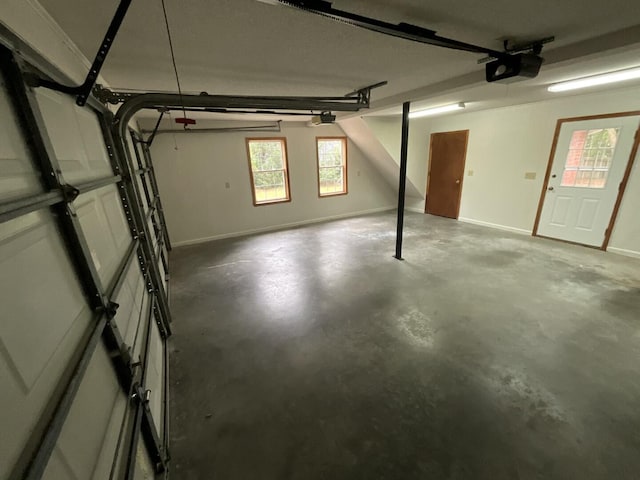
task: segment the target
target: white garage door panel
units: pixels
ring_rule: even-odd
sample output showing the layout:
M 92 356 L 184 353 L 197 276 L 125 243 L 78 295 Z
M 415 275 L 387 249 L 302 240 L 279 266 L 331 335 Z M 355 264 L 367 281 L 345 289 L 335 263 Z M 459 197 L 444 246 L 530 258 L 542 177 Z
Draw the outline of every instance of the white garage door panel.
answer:
M 163 341 L 155 322 L 154 320 L 152 327 L 151 333 L 147 375 L 146 380 L 146 388 L 151 391 L 149 405 L 155 425 L 160 437 L 162 437 L 163 429 L 163 406 L 164 366 Z
M 116 448 L 117 436 L 111 429 L 120 426 L 123 412 L 122 402 L 126 403 L 126 396 L 121 390 L 116 378 L 109 356 L 103 345 L 99 344 L 92 358 L 56 444 L 55 453 L 60 463 L 66 466 L 73 474 L 69 479 L 84 480 L 92 478 L 98 461 L 103 454 L 113 456 Z M 46 471 L 43 478 L 47 480 L 62 480 L 53 476 L 53 472 Z
M 24 196 L 42 190 L 38 174 L 35 170 L 18 124 L 16 116 L 9 102 L 8 94 L 6 90 L 1 75 L 0 78 L 0 201 Z
M 112 279 L 130 244 L 131 240 L 129 229 L 121 204 L 116 185 L 111 185 L 80 196 L 74 203 L 75 208 L 100 278 L 105 288 Z
M 121 290 L 115 300 L 119 305 L 115 320 L 123 338 L 127 345 L 133 345 L 136 331 L 140 322 L 144 323 L 146 315 L 143 309 L 143 297 L 146 293 L 145 289 L 144 280 L 139 265 L 134 261 L 129 267 Z
M 71 480 L 73 479 L 78 480 L 71 468 L 63 457 L 62 457 L 57 449 L 54 449 L 47 465 L 45 474 L 42 478 L 65 480 Z
M 36 95 L 45 123 L 47 131 L 66 182 L 72 184 L 78 184 L 84 181 L 108 176 L 113 174 L 104 143 L 97 116 L 87 109 L 75 105 L 75 97 L 58 93 L 45 89 L 36 89 Z
M 92 314 L 87 306 L 77 279 L 50 213 L 42 211 L 26 215 L 0 225 L 0 304 L 2 308 L 2 320 L 0 324 L 0 382 L 2 389 L 0 400 L 0 432 L 10 432 L 15 442 L 0 442 L 0 478 L 7 474 L 6 470 L 13 464 L 41 412 L 78 347 L 80 340 L 90 327 Z
M 104 438 L 102 449 L 94 470 L 93 480 L 104 480 L 109 478 L 113 466 L 115 455 L 123 455 L 123 444 L 118 451 L 118 441 L 125 416 L 132 410 L 127 411 L 130 404 L 125 394 L 117 396 L 107 431 Z

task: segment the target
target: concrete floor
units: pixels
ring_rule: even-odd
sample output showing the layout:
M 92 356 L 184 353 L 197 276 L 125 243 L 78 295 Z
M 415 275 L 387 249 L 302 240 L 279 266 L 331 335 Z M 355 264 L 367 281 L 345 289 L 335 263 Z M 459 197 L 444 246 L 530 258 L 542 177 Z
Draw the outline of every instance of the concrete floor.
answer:
M 176 249 L 172 255 L 172 304 L 175 333 L 171 340 L 172 478 L 183 480 L 352 479 L 522 479 L 640 479 L 640 261 L 617 255 L 423 215 L 407 215 L 404 262 L 394 260 L 395 216 L 382 214 Z

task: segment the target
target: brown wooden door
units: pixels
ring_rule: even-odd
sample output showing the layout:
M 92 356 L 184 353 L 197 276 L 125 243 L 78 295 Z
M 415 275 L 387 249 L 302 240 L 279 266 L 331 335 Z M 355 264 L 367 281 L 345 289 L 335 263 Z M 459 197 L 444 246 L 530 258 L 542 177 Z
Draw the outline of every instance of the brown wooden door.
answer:
M 427 195 L 425 212 L 430 214 L 457 219 L 459 214 L 460 202 L 465 165 L 468 136 L 469 130 L 451 132 L 435 133 L 431 135 L 429 169 L 427 184 Z

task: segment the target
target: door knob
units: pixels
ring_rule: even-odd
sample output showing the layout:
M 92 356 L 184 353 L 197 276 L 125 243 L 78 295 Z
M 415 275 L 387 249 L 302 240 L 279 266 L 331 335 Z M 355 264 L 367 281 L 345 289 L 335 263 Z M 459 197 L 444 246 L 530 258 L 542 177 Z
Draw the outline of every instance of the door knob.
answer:
M 456 181 L 456 184 L 460 184 L 460 180 L 458 178 Z
M 554 189 L 554 187 L 552 186 L 548 188 L 549 191 L 553 191 Z

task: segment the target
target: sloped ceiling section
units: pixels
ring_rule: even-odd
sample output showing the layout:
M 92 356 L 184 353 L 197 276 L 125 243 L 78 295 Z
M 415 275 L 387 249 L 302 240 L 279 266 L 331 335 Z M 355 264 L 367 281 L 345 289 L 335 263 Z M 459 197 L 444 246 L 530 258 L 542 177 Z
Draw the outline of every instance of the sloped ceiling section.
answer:
M 398 158 L 384 146 L 376 134 L 365 121 L 363 118 L 356 117 L 339 121 L 340 127 L 376 168 L 394 191 L 398 192 L 398 187 L 400 168 Z M 407 178 L 406 187 L 406 196 L 424 199 L 423 195 L 410 178 Z M 401 133 L 398 130 L 398 138 Z

